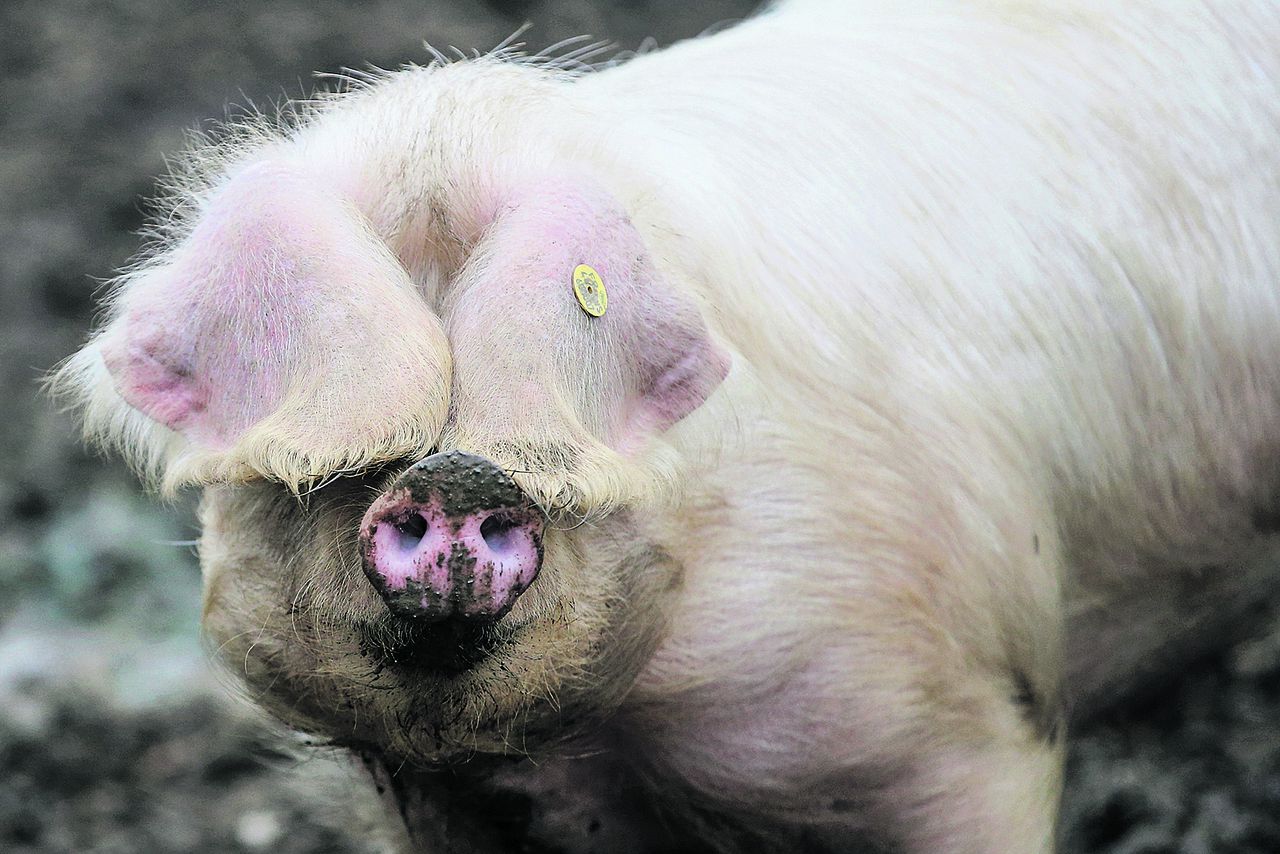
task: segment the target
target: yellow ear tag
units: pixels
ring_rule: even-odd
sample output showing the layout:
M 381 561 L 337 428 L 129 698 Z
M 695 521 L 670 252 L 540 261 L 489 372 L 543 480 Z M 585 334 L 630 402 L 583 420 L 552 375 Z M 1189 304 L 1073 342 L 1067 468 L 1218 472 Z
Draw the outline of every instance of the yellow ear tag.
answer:
M 574 293 L 582 309 L 589 315 L 595 317 L 601 317 L 606 311 L 608 302 L 606 290 L 603 282 L 597 271 L 587 264 L 580 264 L 573 270 L 572 284 Z

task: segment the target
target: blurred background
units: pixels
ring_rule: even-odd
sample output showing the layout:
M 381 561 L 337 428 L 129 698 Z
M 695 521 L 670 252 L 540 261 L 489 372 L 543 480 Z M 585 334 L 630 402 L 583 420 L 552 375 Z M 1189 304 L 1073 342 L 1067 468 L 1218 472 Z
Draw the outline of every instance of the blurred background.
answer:
M 98 286 L 133 254 L 156 179 L 191 128 L 309 91 L 312 72 L 429 61 L 422 41 L 441 47 L 490 49 L 526 21 L 535 24 L 523 38 L 533 50 L 581 33 L 614 40 L 624 51 L 670 43 L 748 14 L 753 0 L 601 0 L 474 2 L 283 0 L 272 2 L 181 0 L 2 0 L 0 15 L 0 850 L 12 852 L 375 852 L 388 848 L 370 794 L 344 760 L 268 723 L 237 698 L 228 679 L 210 666 L 198 635 L 199 573 L 190 543 L 196 535 L 190 497 L 169 506 L 142 494 L 122 465 L 86 454 L 68 421 L 39 395 L 40 376 L 79 345 L 90 328 Z M 1182 682 L 1123 707 L 1073 735 L 1064 819 L 1068 854 L 1273 854 L 1280 851 L 1280 623 L 1275 609 L 1260 608 L 1250 638 L 1209 661 L 1190 662 Z

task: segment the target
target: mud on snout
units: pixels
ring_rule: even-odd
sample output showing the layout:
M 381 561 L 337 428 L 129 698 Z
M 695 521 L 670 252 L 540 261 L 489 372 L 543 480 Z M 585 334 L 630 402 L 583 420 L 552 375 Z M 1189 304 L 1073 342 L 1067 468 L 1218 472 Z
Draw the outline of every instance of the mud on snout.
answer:
M 481 754 L 534 754 L 587 731 L 616 707 L 661 635 L 666 599 L 681 568 L 639 534 L 628 511 L 547 513 L 510 479 L 484 497 L 427 466 L 398 464 L 339 479 L 300 498 L 281 485 L 263 482 L 208 487 L 203 494 L 201 556 L 205 580 L 204 628 L 218 657 L 243 681 L 252 698 L 291 725 L 340 743 L 426 764 Z M 426 565 L 433 573 L 444 550 L 489 548 L 481 531 L 492 516 L 506 532 L 489 540 L 517 557 L 512 564 L 462 571 L 444 561 L 444 573 L 420 575 L 416 597 L 390 585 L 406 551 L 431 555 Z M 390 532 L 383 538 L 399 559 L 380 564 L 367 542 L 377 539 L 374 518 Z M 502 591 L 525 585 L 507 600 L 468 592 L 463 574 Z M 520 561 L 535 553 L 540 560 L 536 573 L 523 573 Z M 439 525 L 437 540 L 427 538 L 433 520 Z M 414 515 L 431 516 L 423 522 L 404 524 Z

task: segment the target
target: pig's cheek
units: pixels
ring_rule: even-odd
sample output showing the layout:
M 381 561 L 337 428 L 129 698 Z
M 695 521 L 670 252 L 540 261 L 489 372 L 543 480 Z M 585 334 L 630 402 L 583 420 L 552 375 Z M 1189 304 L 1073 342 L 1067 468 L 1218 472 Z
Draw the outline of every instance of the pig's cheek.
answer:
M 336 702 L 341 695 L 332 680 L 319 675 L 325 673 L 325 663 L 353 656 L 354 644 L 346 635 L 324 630 L 306 614 L 290 613 L 279 593 L 279 582 L 263 580 L 280 570 L 269 563 L 230 557 L 214 560 L 207 577 L 202 628 L 212 655 L 230 675 L 247 687 L 250 697 L 287 724 L 310 731 L 330 731 Z
M 201 563 L 204 582 L 201 627 L 217 658 L 234 667 L 236 639 L 253 626 L 267 628 L 272 611 L 277 607 L 275 593 L 253 576 L 255 567 L 229 558 L 220 539 L 206 536 L 202 541 L 202 554 Z
M 261 516 L 252 512 L 261 508 L 254 502 L 246 499 L 242 489 L 228 486 L 207 487 L 202 497 L 199 513 L 202 530 L 199 547 L 203 586 L 202 627 L 219 658 L 228 661 L 237 638 L 251 629 L 258 629 L 266 638 L 270 635 L 275 617 L 284 611 L 281 593 L 281 564 L 279 557 L 264 547 L 263 533 L 255 523 Z
M 200 566 L 203 580 L 204 618 L 207 625 L 210 621 L 210 613 L 226 608 L 227 588 L 227 575 L 232 564 L 229 555 L 232 544 L 228 542 L 229 532 L 224 511 L 226 497 L 221 494 L 223 488 L 211 487 L 204 490 L 198 510 L 201 532 L 199 543 Z

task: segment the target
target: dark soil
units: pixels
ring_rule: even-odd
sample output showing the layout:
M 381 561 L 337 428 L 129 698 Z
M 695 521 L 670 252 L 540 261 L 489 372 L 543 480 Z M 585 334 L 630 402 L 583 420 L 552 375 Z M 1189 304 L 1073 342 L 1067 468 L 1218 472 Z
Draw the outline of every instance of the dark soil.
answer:
M 165 506 L 142 496 L 123 467 L 84 453 L 65 418 L 38 396 L 37 378 L 77 347 L 91 324 L 95 286 L 131 256 L 166 154 L 182 148 L 185 130 L 242 111 L 229 103 L 264 105 L 308 91 L 311 72 L 427 60 L 421 42 L 487 49 L 528 19 L 537 25 L 525 36 L 534 49 L 582 32 L 606 36 L 633 50 L 650 34 L 662 45 L 748 11 L 750 0 L 567 2 L 467 2 L 288 0 L 273 3 L 134 0 L 8 0 L 0 6 L 0 525 L 0 851 L 153 852 L 183 851 L 364 852 L 386 850 L 389 839 L 375 831 L 376 807 L 341 757 L 310 747 L 253 714 L 206 664 L 197 635 L 199 577 L 188 543 L 195 533 L 190 505 Z M 1272 618 L 1268 632 L 1190 670 L 1178 686 L 1072 736 L 1064 851 L 1124 854 L 1271 854 L 1280 850 L 1280 622 Z

